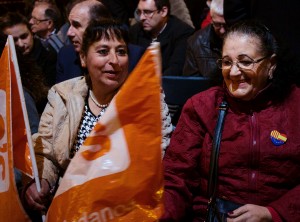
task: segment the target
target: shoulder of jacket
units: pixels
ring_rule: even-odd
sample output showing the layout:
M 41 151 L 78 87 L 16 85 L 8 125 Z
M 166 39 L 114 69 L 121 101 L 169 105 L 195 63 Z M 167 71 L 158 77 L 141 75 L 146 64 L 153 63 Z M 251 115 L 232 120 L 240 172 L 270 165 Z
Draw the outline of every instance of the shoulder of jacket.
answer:
M 206 28 L 198 30 L 194 33 L 188 38 L 188 42 L 191 43 L 199 41 L 202 41 L 200 42 L 206 45 L 209 44 L 210 38 L 209 39 L 210 35 L 210 28 L 208 27 L 204 27 Z
M 170 15 L 169 20 L 170 21 L 168 21 L 170 25 L 178 31 L 178 28 L 191 31 L 192 32 L 194 32 L 194 28 L 189 25 L 188 24 L 184 22 L 180 19 L 173 15 Z
M 54 92 L 63 93 L 63 94 L 68 93 L 72 93 L 78 91 L 87 90 L 87 88 L 88 88 L 86 83 L 85 78 L 84 76 L 79 76 L 81 77 L 76 77 L 59 83 L 54 85 L 50 90 Z
M 205 107 L 212 108 L 217 107 L 219 103 L 223 101 L 225 92 L 224 93 L 224 88 L 220 86 L 214 86 L 195 95 L 190 98 L 191 102 L 194 104 L 198 104 Z
M 71 44 L 67 45 L 65 45 L 61 47 L 58 53 L 58 55 L 64 56 L 77 55 L 77 51 L 76 53 L 74 46 Z
M 138 32 L 142 30 L 142 28 L 140 24 L 140 22 L 136 22 L 134 25 L 130 26 L 129 31 L 129 33 L 136 32 Z

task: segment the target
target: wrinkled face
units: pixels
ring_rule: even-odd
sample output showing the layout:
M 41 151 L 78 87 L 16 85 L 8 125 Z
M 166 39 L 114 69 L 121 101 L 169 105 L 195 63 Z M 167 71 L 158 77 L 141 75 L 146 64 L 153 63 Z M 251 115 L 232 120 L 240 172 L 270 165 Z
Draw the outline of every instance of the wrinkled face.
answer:
M 16 46 L 16 48 L 18 48 L 23 55 L 29 54 L 32 51 L 34 42 L 32 33 L 31 32 L 27 27 L 25 24 L 18 24 L 16 25 L 5 29 L 4 32 L 7 35 L 12 35 Z
M 228 89 L 232 96 L 244 100 L 250 100 L 256 96 L 258 92 L 265 88 L 268 82 L 268 79 L 272 78 L 274 69 L 276 67 L 274 55 L 267 57 L 259 62 L 253 63 L 253 67 L 250 69 L 243 69 L 238 67 L 236 63 L 238 61 L 242 64 L 246 64 L 250 61 L 256 61 L 266 56 L 261 53 L 259 49 L 261 44 L 260 40 L 256 37 L 247 36 L 242 34 L 234 33 L 228 36 L 225 40 L 223 48 L 222 58 L 228 61 L 233 61 L 233 66 L 229 69 L 222 69 L 222 73 L 224 78 L 225 83 Z
M 144 30 L 152 33 L 159 32 L 163 25 L 164 25 L 163 21 L 164 19 L 167 15 L 168 9 L 164 6 L 162 10 L 158 11 L 155 5 L 155 4 L 154 0 L 140 0 L 138 5 L 137 12 L 138 15 L 142 26 Z
M 226 31 L 226 25 L 225 21 L 224 16 L 222 16 L 218 14 L 212 10 L 210 11 L 211 15 L 211 18 L 213 27 L 216 34 L 221 38 L 223 38 Z
M 80 52 L 82 42 L 83 34 L 89 23 L 90 18 L 89 13 L 89 7 L 83 3 L 75 5 L 71 11 L 69 15 L 69 20 L 70 26 L 68 31 L 67 34 L 73 45 L 74 45 L 75 51 Z
M 51 21 L 46 18 L 44 13 L 46 9 L 43 5 L 37 5 L 33 10 L 31 14 L 31 18 L 30 18 L 29 22 L 31 25 L 31 31 L 36 34 L 40 37 L 43 38 L 47 38 L 48 36 L 51 32 L 53 28 L 51 25 Z
M 127 46 L 124 41 L 119 41 L 115 39 L 107 40 L 103 39 L 93 43 L 91 46 L 90 46 L 86 55 L 80 54 L 82 66 L 87 68 L 90 76 L 93 88 L 97 85 L 102 87 L 107 88 L 112 91 L 116 90 L 123 84 L 126 79 L 128 75 L 128 55 Z

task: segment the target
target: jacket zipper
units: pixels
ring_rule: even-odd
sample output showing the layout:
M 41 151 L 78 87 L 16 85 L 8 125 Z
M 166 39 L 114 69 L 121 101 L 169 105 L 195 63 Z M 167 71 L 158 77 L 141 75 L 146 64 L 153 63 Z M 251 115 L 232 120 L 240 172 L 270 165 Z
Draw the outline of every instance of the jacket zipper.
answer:
M 251 136 L 252 134 L 251 142 L 250 159 L 249 163 L 250 165 L 249 170 L 250 168 L 249 175 L 249 185 L 251 196 L 252 201 L 256 202 L 258 197 L 257 192 L 257 181 L 258 177 L 259 159 L 259 151 L 258 136 L 259 138 L 258 131 L 258 126 L 256 116 L 254 112 L 251 112 L 251 118 L 250 116 L 251 126 Z

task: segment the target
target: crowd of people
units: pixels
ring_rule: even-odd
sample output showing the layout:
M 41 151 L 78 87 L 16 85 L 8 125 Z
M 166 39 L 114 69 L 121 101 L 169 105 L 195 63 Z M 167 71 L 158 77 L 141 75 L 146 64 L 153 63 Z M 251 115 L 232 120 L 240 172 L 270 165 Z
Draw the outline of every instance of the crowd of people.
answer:
M 300 73 L 299 52 L 295 50 L 295 36 L 278 35 L 278 28 L 273 23 L 269 29 L 273 15 L 260 20 L 255 18 L 253 6 L 257 1 L 243 3 L 236 1 L 218 0 L 207 1 L 205 10 L 198 12 L 203 18 L 196 23 L 190 7 L 192 1 L 158 0 L 120 1 L 77 0 L 64 2 L 65 7 L 58 6 L 54 0 L 33 1 L 28 13 L 8 12 L 0 16 L 0 36 L 12 35 L 16 46 L 21 76 L 41 182 L 41 191 L 37 192 L 35 180 L 23 185 L 21 196 L 24 206 L 33 221 L 40 221 L 39 212 L 46 211 L 64 173 L 70 162 L 98 121 L 106 111 L 112 100 L 151 42 L 160 42 L 163 76 L 202 76 L 212 79 L 213 87 L 190 98 L 184 106 L 176 128 L 172 128 L 171 119 L 163 90 L 161 91 L 162 151 L 165 181 L 164 194 L 164 213 L 159 221 L 207 221 L 208 205 L 211 201 L 208 191 L 214 151 L 219 109 L 224 109 L 226 113 L 218 142 L 220 149 L 217 156 L 217 176 L 213 202 L 215 221 L 245 221 L 249 222 L 278 221 L 300 221 L 300 202 L 298 196 L 300 192 L 300 138 L 297 133 L 300 126 L 299 79 Z M 226 104 L 225 108 L 219 108 L 221 103 Z

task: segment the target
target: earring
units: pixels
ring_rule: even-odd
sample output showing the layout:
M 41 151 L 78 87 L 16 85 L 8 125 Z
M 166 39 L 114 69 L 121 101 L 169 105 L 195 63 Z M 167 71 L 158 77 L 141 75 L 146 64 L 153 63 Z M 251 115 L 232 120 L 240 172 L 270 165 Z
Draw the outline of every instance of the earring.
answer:
M 273 73 L 270 73 L 269 75 L 269 79 L 272 80 L 273 78 Z
M 270 80 L 273 79 L 273 73 L 276 67 L 276 65 L 269 68 L 269 78 Z

